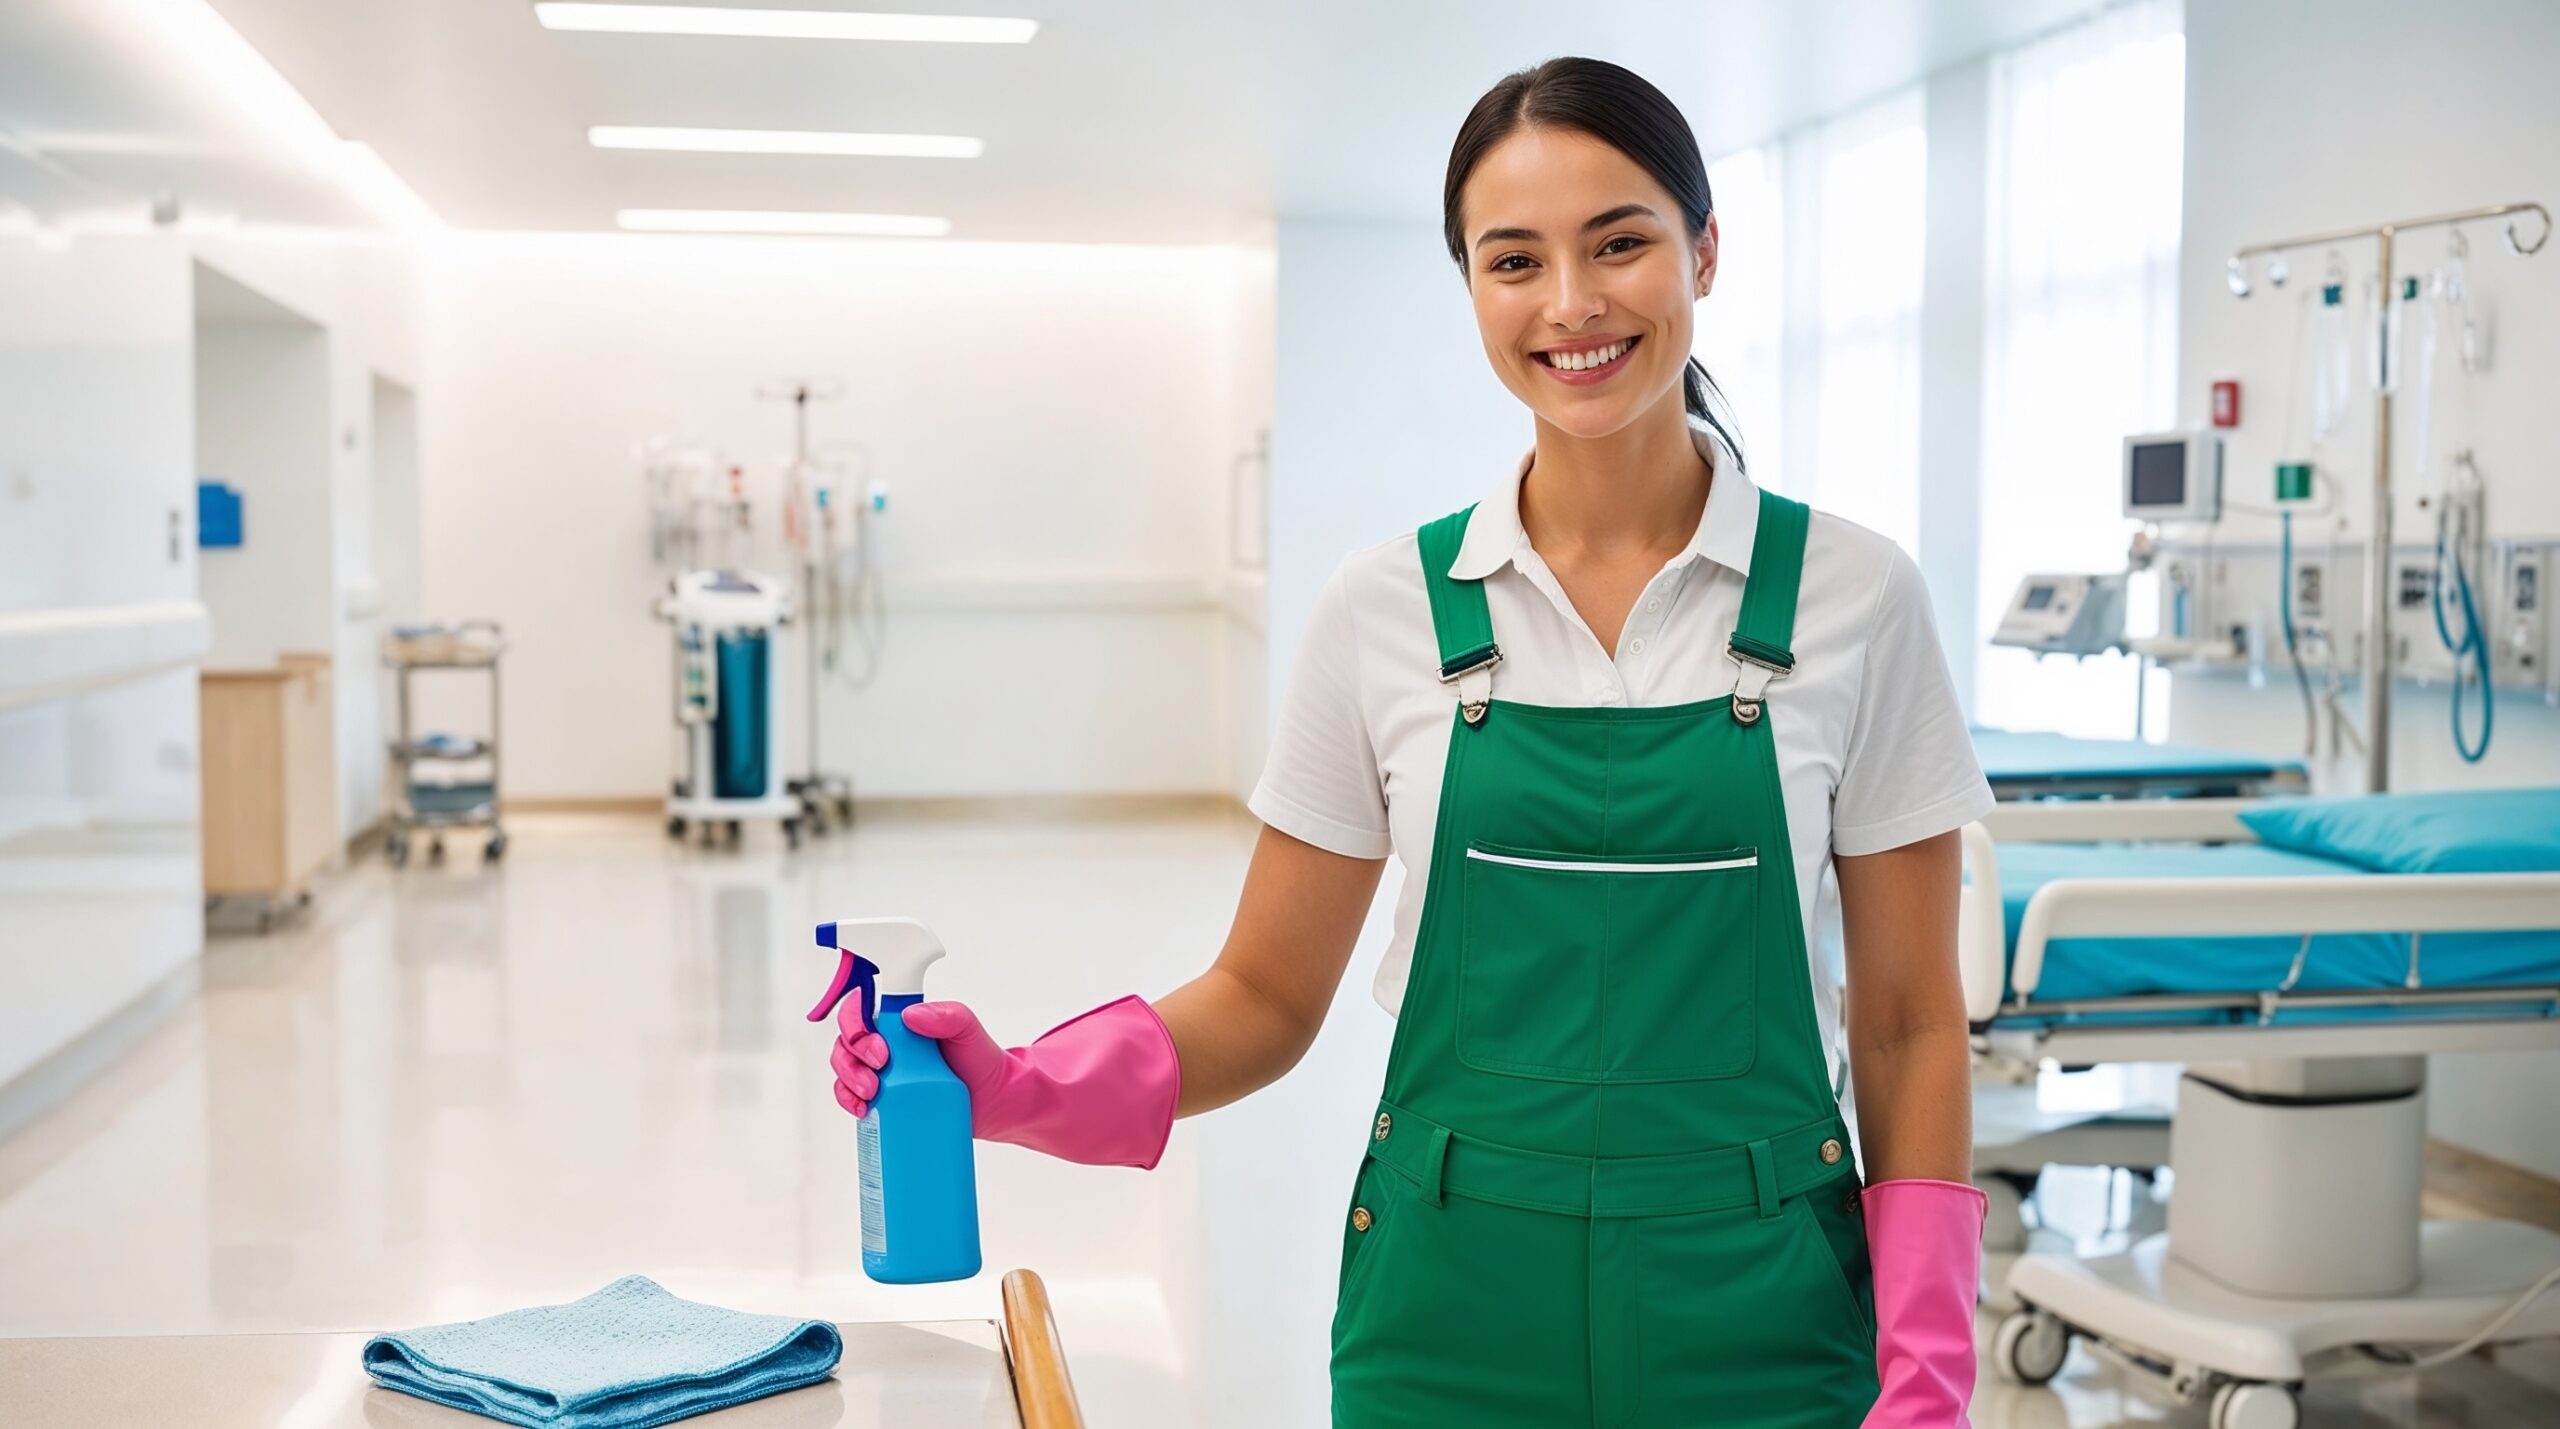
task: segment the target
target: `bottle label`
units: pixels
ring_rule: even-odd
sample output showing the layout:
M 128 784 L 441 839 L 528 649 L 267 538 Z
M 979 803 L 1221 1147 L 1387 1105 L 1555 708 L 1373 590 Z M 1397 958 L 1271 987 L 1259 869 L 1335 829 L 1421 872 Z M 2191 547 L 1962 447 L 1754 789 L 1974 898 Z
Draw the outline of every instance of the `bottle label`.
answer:
M 865 1255 L 886 1255 L 885 1211 L 878 1127 L 880 1114 L 875 1104 L 870 1115 L 858 1121 L 858 1155 L 860 1198 L 861 1247 Z

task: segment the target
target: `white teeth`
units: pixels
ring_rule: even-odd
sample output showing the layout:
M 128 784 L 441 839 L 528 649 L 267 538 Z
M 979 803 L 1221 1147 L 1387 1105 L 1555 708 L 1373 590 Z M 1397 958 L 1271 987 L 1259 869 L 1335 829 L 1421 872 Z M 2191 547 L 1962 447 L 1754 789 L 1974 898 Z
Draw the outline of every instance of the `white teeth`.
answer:
M 1578 353 L 1555 352 L 1549 354 L 1550 364 L 1560 370 L 1581 371 L 1603 366 L 1624 354 L 1631 344 L 1623 341 L 1604 348 Z

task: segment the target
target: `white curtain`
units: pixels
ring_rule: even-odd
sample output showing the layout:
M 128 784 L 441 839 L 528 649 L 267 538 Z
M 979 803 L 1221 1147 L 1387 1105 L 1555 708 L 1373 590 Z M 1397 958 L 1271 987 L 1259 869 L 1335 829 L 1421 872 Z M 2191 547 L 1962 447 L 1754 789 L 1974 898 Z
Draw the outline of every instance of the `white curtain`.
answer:
M 1720 241 L 1716 287 L 1700 309 L 1693 349 L 1727 397 L 1754 480 L 1766 483 L 1784 474 L 1783 369 L 1785 326 L 1785 213 L 1776 146 L 1764 146 L 1729 156 L 1708 167 Z
M 1991 78 L 1979 608 L 1984 632 L 1994 628 L 2020 578 L 2030 573 L 2120 571 L 2134 524 L 2121 518 L 2118 478 L 2122 437 L 2169 426 L 2175 419 L 2177 284 L 2181 206 L 2184 50 L 2182 5 L 2156 2 L 2123 7 L 1993 60 Z M 2136 729 L 2133 660 L 2120 654 L 2076 662 L 1992 646 L 1978 664 L 1976 715 L 1986 725 L 2122 738 Z M 2161 714 L 2167 681 L 2153 681 L 2153 710 Z M 2149 608 L 2134 600 L 2137 623 Z
M 1787 370 L 1796 378 L 1787 395 L 1795 481 L 1790 492 L 1917 549 L 1920 333 L 1927 178 L 1923 92 L 1914 87 L 1792 137 L 1786 142 L 1791 210 L 1789 257 L 1797 270 L 1795 342 Z

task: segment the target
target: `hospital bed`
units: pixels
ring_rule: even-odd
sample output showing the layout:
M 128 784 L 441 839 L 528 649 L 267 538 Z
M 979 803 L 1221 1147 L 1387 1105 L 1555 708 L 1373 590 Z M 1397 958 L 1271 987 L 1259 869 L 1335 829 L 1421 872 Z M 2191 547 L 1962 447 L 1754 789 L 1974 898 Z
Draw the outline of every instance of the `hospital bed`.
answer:
M 2032 1244 L 2026 1209 L 2048 1165 L 2101 1166 L 2148 1178 L 2168 1163 L 2169 1108 L 2138 1097 L 2099 1111 L 2058 1109 L 2040 1102 L 2036 1065 L 1999 1058 L 1977 1059 L 1974 1110 L 1976 1180 L 1988 1199 L 1984 1230 L 1986 1302 L 2002 1307 L 2007 1264 Z M 1975 727 L 1971 732 L 1979 762 L 1995 795 L 2004 804 L 2023 801 L 2223 798 L 2301 792 L 2307 783 L 2301 763 L 2194 746 Z M 2156 1218 L 2155 1203 L 2137 1197 L 2135 1213 Z
M 2044 732 L 2009 731 L 1977 727 L 1971 732 L 1978 759 L 1997 799 L 2238 797 L 2301 791 L 2305 786 L 2305 769 L 2299 761 L 2276 760 L 2196 746 L 2123 739 L 2089 739 Z
M 2074 1338 L 2183 1403 L 2209 1402 L 2213 1429 L 2293 1429 L 2297 1389 L 2313 1373 L 2422 1368 L 2481 1345 L 2560 1335 L 2560 1235 L 2512 1222 L 2421 1219 L 2425 1060 L 2432 1053 L 2560 1048 L 2560 789 L 2334 800 L 2127 801 L 2006 806 L 1963 832 L 1966 873 L 1958 938 L 1969 1017 L 1980 1047 L 2028 1063 L 2182 1062 L 2169 1159 L 2176 1180 L 2165 1229 L 2112 1256 L 2027 1253 L 2010 1270 L 2006 1288 L 2020 1307 L 1998 1326 L 1993 1367 L 2013 1383 L 2040 1384 L 2058 1372 Z

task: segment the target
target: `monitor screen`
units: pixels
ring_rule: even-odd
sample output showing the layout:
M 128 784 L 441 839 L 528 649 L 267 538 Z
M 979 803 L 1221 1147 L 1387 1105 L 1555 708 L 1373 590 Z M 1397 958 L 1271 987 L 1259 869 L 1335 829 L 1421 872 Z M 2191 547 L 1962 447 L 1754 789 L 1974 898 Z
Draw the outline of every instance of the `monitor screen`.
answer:
M 2027 591 L 2023 604 L 2026 610 L 2042 610 L 2050 605 L 2054 592 L 2054 587 L 2047 585 L 2034 585 Z
M 2132 447 L 2130 461 L 2128 505 L 2139 508 L 2180 506 L 2186 501 L 2187 485 L 2185 466 L 2186 446 L 2184 441 L 2143 442 Z

